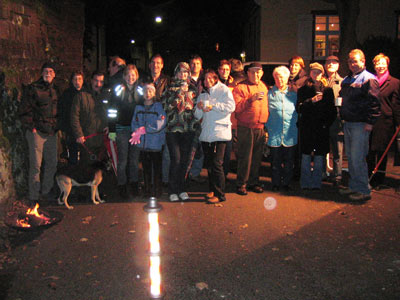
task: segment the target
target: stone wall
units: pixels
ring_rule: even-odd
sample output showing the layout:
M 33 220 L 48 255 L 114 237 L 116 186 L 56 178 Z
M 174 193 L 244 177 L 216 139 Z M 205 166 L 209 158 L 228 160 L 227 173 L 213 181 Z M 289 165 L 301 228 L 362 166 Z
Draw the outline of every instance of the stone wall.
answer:
M 41 65 L 46 61 L 52 61 L 56 67 L 56 82 L 62 89 L 67 86 L 68 78 L 73 69 L 83 69 L 84 4 L 79 1 L 71 0 L 0 0 L 0 72 L 5 73 L 5 87 L 2 91 L 0 107 L 0 156 L 1 162 L 0 167 L 1 176 L 0 181 L 0 203 L 17 192 L 17 196 L 25 196 L 27 171 L 26 166 L 26 146 L 16 113 L 22 84 L 27 84 L 39 78 Z

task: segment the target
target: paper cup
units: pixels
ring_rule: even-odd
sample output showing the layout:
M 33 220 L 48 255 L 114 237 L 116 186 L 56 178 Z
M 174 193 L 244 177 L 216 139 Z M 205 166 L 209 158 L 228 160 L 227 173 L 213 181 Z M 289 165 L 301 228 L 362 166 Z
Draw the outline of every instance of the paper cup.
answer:
M 335 99 L 335 106 L 342 106 L 342 97 L 339 97 Z

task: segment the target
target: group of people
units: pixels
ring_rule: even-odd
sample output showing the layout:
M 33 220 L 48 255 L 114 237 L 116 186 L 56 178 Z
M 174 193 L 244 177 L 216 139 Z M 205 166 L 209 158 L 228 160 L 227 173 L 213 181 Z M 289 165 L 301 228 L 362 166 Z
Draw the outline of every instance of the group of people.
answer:
M 168 187 L 168 200 L 183 201 L 190 199 L 187 189 L 188 178 L 198 179 L 202 167 L 207 168 L 209 188 L 206 198 L 207 203 L 226 201 L 225 184 L 233 151 L 237 159 L 236 193 L 247 196 L 248 191 L 262 193 L 264 189 L 259 174 L 267 131 L 267 143 L 271 151 L 272 191 L 291 190 L 291 181 L 297 168 L 300 173 L 300 185 L 303 190 L 319 190 L 326 167 L 325 155 L 332 151 L 334 167 L 332 175 L 334 183 L 340 184 L 344 143 L 348 159 L 350 178 L 348 187 L 338 191 L 354 201 L 364 201 L 370 199 L 369 175 L 400 122 L 400 81 L 388 75 L 389 58 L 381 53 L 374 58 L 375 76 L 365 69 L 365 57 L 361 50 L 356 49 L 349 52 L 348 65 L 351 73 L 343 80 L 338 73 L 339 59 L 335 56 L 328 57 L 324 66 L 316 62 L 310 64 L 307 75 L 303 59 L 297 55 L 289 60 L 289 68 L 280 65 L 273 72 L 275 85 L 269 88 L 262 82 L 263 70 L 260 63 L 251 63 L 245 72 L 239 60 L 221 60 L 217 69 L 203 70 L 203 61 L 197 54 L 188 61 L 178 63 L 171 78 L 163 74 L 164 60 L 158 53 L 150 59 L 148 75 L 140 75 L 135 65 L 127 64 L 121 57 L 111 57 L 107 75 L 97 70 L 92 74 L 89 87 L 84 87 L 84 74 L 78 71 L 72 73 L 69 86 L 62 95 L 54 84 L 55 68 L 50 62 L 43 65 L 41 78 L 27 87 L 20 106 L 21 119 L 26 128 L 26 137 L 29 147 L 29 199 L 36 202 L 42 197 L 49 200 L 57 166 L 57 130 L 61 130 L 69 164 L 89 164 L 94 160 L 102 160 L 106 155 L 104 139 L 115 142 L 118 156 L 117 183 L 121 197 L 138 196 L 140 191 L 139 160 L 142 164 L 145 196 L 161 196 L 164 185 Z M 375 187 L 383 183 L 384 174 L 378 173 L 370 183 Z M 380 171 L 386 170 L 384 161 Z M 41 177 L 42 159 L 44 164 Z

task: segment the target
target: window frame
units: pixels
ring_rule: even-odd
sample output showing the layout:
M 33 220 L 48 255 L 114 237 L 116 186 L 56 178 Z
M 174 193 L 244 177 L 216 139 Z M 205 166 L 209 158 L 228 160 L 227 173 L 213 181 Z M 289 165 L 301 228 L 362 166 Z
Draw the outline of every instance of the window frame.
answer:
M 311 12 L 313 16 L 313 20 L 312 45 L 312 59 L 315 60 L 321 61 L 326 59 L 330 54 L 329 53 L 329 36 L 333 36 L 335 35 L 339 36 L 339 44 L 340 42 L 340 18 L 339 21 L 339 30 L 330 32 L 328 30 L 322 31 L 320 32 L 316 31 L 316 21 L 317 17 L 321 16 L 322 17 L 337 17 L 339 18 L 338 12 L 334 10 L 325 11 L 327 10 L 323 11 L 313 11 Z M 326 37 L 325 46 L 325 56 L 317 56 L 315 55 L 316 37 L 318 35 L 323 35 Z M 327 25 L 329 25 L 328 19 L 327 21 Z

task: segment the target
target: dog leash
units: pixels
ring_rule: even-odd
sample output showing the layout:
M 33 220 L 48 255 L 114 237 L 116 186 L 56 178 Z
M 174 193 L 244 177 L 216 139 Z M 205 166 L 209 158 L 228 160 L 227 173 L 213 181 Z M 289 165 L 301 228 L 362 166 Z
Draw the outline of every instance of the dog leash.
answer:
M 97 155 L 95 154 L 91 151 L 89 149 L 85 144 L 86 143 L 83 143 L 81 144 L 84 149 L 89 153 L 90 160 L 97 160 Z M 95 133 L 84 137 L 85 139 L 86 140 L 93 137 L 101 135 L 104 135 L 104 133 Z

